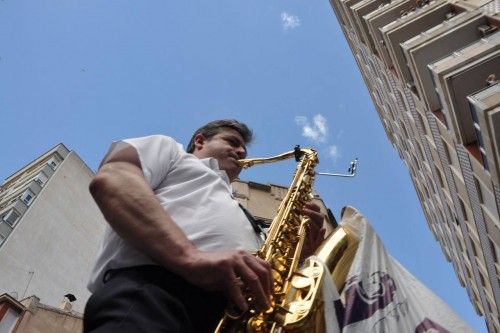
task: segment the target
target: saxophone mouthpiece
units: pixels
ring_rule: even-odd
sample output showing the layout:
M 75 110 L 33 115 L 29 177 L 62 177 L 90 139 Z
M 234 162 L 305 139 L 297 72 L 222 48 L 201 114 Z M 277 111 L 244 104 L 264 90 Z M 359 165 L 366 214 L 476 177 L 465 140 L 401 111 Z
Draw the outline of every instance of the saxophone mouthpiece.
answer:
M 246 169 L 254 165 L 254 161 L 251 159 L 241 159 L 237 161 L 241 168 Z

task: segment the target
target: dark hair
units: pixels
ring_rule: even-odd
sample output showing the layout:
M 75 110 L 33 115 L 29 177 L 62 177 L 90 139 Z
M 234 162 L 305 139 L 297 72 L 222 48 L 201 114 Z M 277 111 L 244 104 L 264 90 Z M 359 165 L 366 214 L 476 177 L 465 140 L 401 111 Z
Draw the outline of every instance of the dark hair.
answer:
M 242 137 L 245 143 L 247 144 L 251 142 L 253 138 L 253 134 L 251 130 L 245 124 L 233 119 L 225 119 L 219 120 L 212 121 L 206 124 L 195 131 L 187 147 L 187 153 L 193 153 L 195 148 L 194 141 L 196 135 L 201 134 L 207 139 L 211 138 L 220 132 L 223 128 L 228 128 L 236 130 Z

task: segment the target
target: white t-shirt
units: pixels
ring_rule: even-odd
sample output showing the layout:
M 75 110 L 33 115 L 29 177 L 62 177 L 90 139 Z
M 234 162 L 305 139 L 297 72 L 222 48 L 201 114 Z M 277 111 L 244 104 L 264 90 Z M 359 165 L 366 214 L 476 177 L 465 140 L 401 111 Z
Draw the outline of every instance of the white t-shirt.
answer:
M 182 229 L 190 241 L 202 251 L 244 250 L 254 252 L 260 247 L 261 240 L 256 234 L 247 218 L 232 194 L 232 189 L 226 172 L 219 169 L 217 160 L 213 158 L 201 159 L 184 151 L 181 145 L 168 136 L 155 135 L 146 137 L 122 140 L 112 144 L 102 163 L 106 162 L 117 152 L 131 145 L 137 150 L 145 178 L 153 190 L 157 198 L 176 224 Z M 137 250 L 125 241 L 108 225 L 105 231 L 104 239 L 88 284 L 89 291 L 94 292 L 102 283 L 103 276 L 106 270 L 140 265 L 155 264 L 149 257 Z

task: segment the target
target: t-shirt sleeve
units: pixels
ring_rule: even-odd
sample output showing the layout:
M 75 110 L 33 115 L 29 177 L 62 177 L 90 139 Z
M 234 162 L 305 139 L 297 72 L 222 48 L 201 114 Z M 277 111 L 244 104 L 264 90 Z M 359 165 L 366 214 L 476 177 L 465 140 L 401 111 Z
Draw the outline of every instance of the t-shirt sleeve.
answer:
M 181 151 L 181 146 L 170 137 L 161 135 L 151 136 L 129 139 L 113 142 L 110 147 L 101 164 L 102 165 L 108 161 L 117 153 L 130 145 L 135 148 L 139 156 L 143 173 L 147 181 L 153 190 L 161 183 L 168 173 L 179 156 Z

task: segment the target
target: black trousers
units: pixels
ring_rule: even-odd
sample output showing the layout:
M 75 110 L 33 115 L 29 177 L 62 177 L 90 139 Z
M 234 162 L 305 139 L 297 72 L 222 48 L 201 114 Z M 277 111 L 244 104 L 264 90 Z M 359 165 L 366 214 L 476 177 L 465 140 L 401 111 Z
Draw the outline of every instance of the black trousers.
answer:
M 105 277 L 105 284 L 92 295 L 86 305 L 84 316 L 84 333 L 93 333 L 116 332 L 122 333 L 143 332 L 151 333 L 162 332 L 166 333 L 207 332 L 213 332 L 223 315 L 226 302 L 225 298 L 220 294 L 206 291 L 186 282 L 179 277 L 158 266 L 138 266 L 129 268 L 108 271 Z

